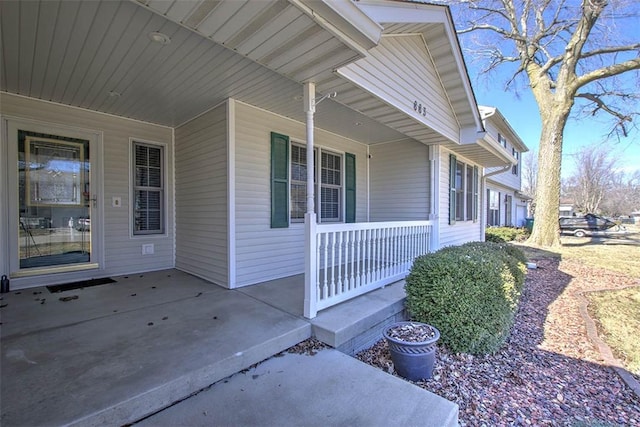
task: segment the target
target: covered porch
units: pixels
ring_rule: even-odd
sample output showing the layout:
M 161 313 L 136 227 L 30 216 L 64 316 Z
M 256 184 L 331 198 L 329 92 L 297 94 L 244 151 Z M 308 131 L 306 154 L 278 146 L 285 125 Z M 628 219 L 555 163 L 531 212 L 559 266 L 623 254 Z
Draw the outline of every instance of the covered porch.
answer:
M 51 293 L 45 286 L 3 294 L 1 302 L 2 328 L 1 419 L 2 425 L 121 425 L 131 423 L 185 398 L 200 390 L 266 359 L 312 336 L 338 347 L 342 344 L 363 338 L 362 329 L 401 307 L 404 294 L 401 284 L 370 293 L 358 304 L 345 303 L 322 312 L 313 322 L 302 319 L 300 311 L 303 293 L 301 277 L 292 277 L 278 283 L 271 282 L 236 290 L 226 290 L 178 270 L 165 270 L 149 273 L 115 277 L 115 283 Z M 443 420 L 456 420 L 457 409 L 443 399 L 414 387 L 403 391 L 421 400 L 427 410 L 437 408 Z M 355 359 L 339 359 L 347 361 L 338 370 L 360 370 Z M 381 380 L 391 387 L 399 379 L 385 375 Z M 225 413 L 225 418 L 233 420 L 233 414 Z M 364 382 L 360 385 L 364 390 L 369 386 Z

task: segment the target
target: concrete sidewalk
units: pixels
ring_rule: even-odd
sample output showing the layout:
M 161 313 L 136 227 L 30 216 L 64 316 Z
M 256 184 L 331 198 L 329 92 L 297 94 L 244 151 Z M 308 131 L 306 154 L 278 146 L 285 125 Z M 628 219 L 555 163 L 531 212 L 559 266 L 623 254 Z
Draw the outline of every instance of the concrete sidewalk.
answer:
M 304 355 L 288 353 L 274 357 L 250 369 L 219 382 L 198 394 L 137 423 L 137 427 L 182 426 L 366 426 L 457 426 L 457 405 L 407 382 L 332 349 L 322 349 L 314 355 Z

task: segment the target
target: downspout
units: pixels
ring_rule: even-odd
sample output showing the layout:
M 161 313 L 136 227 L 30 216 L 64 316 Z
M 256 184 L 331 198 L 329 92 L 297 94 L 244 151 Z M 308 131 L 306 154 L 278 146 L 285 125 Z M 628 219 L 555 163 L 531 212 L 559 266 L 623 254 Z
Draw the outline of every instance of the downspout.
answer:
M 512 163 L 507 163 L 500 169 L 482 175 L 481 180 L 481 206 L 482 208 L 480 217 L 481 227 L 481 233 L 480 238 L 483 242 L 486 230 L 486 209 L 487 207 L 484 202 L 485 197 L 486 193 L 486 178 L 503 173 L 510 169 L 512 167 Z

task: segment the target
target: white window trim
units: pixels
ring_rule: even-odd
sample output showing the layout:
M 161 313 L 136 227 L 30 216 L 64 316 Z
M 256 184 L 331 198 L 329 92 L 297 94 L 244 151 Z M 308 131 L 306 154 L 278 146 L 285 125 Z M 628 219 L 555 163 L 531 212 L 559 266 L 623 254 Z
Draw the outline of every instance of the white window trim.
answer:
M 169 151 L 169 144 L 135 137 L 129 137 L 129 184 L 128 189 L 129 193 L 128 197 L 129 203 L 128 222 L 129 220 L 129 235 L 131 239 L 145 239 L 164 238 L 168 237 L 168 218 L 169 210 L 168 198 L 169 200 L 168 188 L 169 162 L 168 164 Z M 139 143 L 161 147 L 163 151 L 163 159 L 162 163 L 163 171 L 162 181 L 163 187 L 162 215 L 163 233 L 135 234 L 134 225 L 134 201 L 135 197 L 134 190 L 135 177 L 134 173 L 135 165 L 134 151 L 133 148 L 135 143 Z
M 471 192 L 471 203 L 473 203 L 474 196 L 473 191 L 473 184 L 468 181 L 468 172 L 470 169 L 473 180 L 473 175 L 474 165 L 467 162 L 461 159 L 456 159 L 456 166 L 458 163 L 462 165 L 462 186 L 459 190 L 456 186 L 455 190 L 456 198 L 461 194 L 462 205 L 461 210 L 462 216 L 458 217 L 456 211 L 455 222 L 466 222 L 475 221 L 473 213 L 473 207 L 469 213 L 469 202 L 468 200 L 469 192 Z M 456 199 L 456 210 L 459 208 L 458 199 Z
M 344 223 L 346 214 L 345 173 L 345 152 L 327 148 L 319 145 L 314 145 L 314 200 L 317 222 L 320 223 L 324 222 L 329 223 Z M 322 201 L 321 192 L 322 184 L 321 182 L 322 156 L 323 151 L 324 152 L 340 157 L 341 161 L 340 194 L 340 206 L 339 219 L 323 220 L 321 213 L 321 205 Z M 306 143 L 301 142 L 296 140 L 290 139 L 289 160 L 288 159 L 290 181 L 288 191 L 289 203 L 290 207 L 289 212 L 289 218 L 290 224 L 304 224 L 304 218 L 291 218 L 291 212 L 292 201 L 291 192 L 291 184 L 293 181 L 291 170 L 292 166 L 292 151 L 291 147 L 295 145 L 306 149 Z

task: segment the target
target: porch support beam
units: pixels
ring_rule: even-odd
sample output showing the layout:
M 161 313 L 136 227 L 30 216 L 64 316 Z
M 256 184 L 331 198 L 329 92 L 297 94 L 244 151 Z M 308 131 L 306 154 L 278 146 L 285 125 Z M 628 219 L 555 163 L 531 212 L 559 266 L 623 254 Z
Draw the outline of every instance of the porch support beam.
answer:
M 316 234 L 317 221 L 315 212 L 314 177 L 314 117 L 316 100 L 315 99 L 315 84 L 311 82 L 304 83 L 304 110 L 306 114 L 307 156 L 306 158 L 307 168 L 307 209 L 305 215 L 305 285 L 304 308 L 304 316 L 309 319 L 316 317 L 317 313 L 317 259 L 316 255 L 317 251 L 317 232 Z
M 314 199 L 314 127 L 315 101 L 315 83 L 308 82 L 304 84 L 304 110 L 306 114 L 306 122 L 307 150 L 306 154 L 307 174 L 307 208 L 306 212 L 311 213 L 315 212 Z

